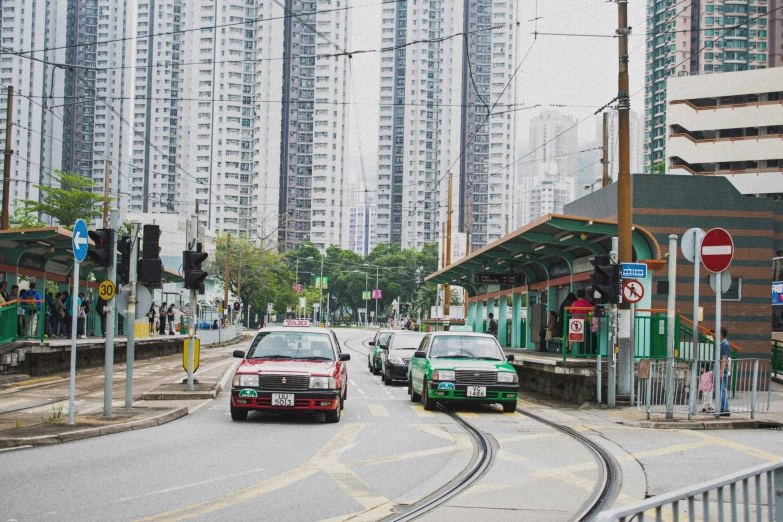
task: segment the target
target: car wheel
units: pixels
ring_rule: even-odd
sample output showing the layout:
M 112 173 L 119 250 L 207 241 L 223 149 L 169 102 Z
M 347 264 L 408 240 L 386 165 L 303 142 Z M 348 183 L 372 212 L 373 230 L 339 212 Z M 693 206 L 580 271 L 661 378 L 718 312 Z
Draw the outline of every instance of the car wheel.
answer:
M 503 408 L 504 413 L 512 413 L 516 411 L 516 401 L 514 402 L 505 402 L 502 404 Z
M 380 374 L 380 370 L 378 369 L 373 365 L 373 367 L 372 371 L 373 375 L 377 375 Z
M 384 380 L 385 385 L 390 386 L 392 383 L 392 379 L 389 370 L 386 371 L 383 381 Z
M 409 389 L 410 397 L 410 401 L 414 403 L 418 402 L 421 400 L 421 396 L 413 390 L 412 382 L 410 380 L 408 385 Z
M 427 390 L 427 382 L 423 380 L 423 385 L 421 399 L 422 404 L 424 409 L 428 411 L 431 411 L 435 409 L 436 403 L 434 400 L 429 397 Z
M 230 408 L 231 417 L 233 421 L 243 421 L 247 419 L 248 414 L 248 410 L 246 409 L 236 407 L 231 403 Z
M 370 373 L 374 373 L 373 367 L 371 359 L 368 358 L 368 369 Z
M 331 423 L 338 423 L 341 418 L 341 412 L 343 408 L 343 402 L 340 398 L 340 403 L 336 409 L 332 410 L 327 410 L 325 413 L 325 418 L 326 422 Z

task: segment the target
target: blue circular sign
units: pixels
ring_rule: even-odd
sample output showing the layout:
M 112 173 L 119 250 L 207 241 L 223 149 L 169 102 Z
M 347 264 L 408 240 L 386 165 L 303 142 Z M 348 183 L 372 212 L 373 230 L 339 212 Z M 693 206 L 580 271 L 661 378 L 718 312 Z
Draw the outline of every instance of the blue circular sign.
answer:
M 82 219 L 78 219 L 75 224 L 72 236 L 72 247 L 75 259 L 78 262 L 82 262 L 86 257 L 88 250 L 88 232 L 86 224 Z

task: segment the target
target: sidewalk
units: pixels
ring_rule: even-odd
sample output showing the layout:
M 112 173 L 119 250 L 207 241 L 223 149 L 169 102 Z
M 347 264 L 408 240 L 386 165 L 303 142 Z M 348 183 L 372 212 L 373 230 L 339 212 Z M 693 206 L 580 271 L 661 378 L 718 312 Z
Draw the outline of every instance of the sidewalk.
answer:
M 241 343 L 232 346 L 202 349 L 199 368 L 195 375 L 200 384 L 191 392 L 187 392 L 182 381 L 187 375 L 182 365 L 182 354 L 172 355 L 137 361 L 134 367 L 133 408 L 124 408 L 126 364 L 115 364 L 113 375 L 112 418 L 103 417 L 104 368 L 90 368 L 77 371 L 75 401 L 74 425 L 68 425 L 69 373 L 62 373 L 40 378 L 29 379 L 0 385 L 0 448 L 50 444 L 160 425 L 192 413 L 214 399 L 230 377 L 235 361 L 231 356 L 233 349 L 243 347 Z
M 648 421 L 646 411 L 640 411 L 636 406 L 622 405 L 610 410 L 605 404 L 597 404 L 594 400 L 578 406 L 563 400 L 559 400 L 539 393 L 523 390 L 519 403 L 520 407 L 548 407 L 558 409 L 575 410 L 602 418 L 606 422 L 643 428 L 660 429 L 710 430 L 729 429 L 750 429 L 778 425 L 783 426 L 783 384 L 773 381 L 771 385 L 770 406 L 768 413 L 756 413 L 752 420 L 750 412 L 731 412 L 731 416 L 718 418 L 708 414 L 697 414 L 689 420 L 686 413 L 674 412 L 674 420 L 667 420 L 664 413 L 651 413 Z

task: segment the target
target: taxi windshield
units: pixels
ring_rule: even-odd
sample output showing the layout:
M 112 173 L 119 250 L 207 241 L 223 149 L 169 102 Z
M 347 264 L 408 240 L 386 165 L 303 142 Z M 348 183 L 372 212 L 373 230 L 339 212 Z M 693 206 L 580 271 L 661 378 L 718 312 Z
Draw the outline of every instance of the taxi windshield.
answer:
M 389 338 L 392 334 L 394 332 L 381 332 L 379 335 L 379 345 L 386 345 L 388 342 Z
M 504 360 L 502 352 L 494 339 L 474 336 L 444 335 L 442 336 L 434 336 L 429 355 L 432 358 L 466 358 L 499 360 Z
M 248 352 L 247 359 L 283 359 L 316 360 L 336 360 L 328 334 L 319 333 L 299 332 L 283 332 L 275 331 L 258 334 Z
M 395 333 L 389 342 L 389 350 L 417 350 L 422 340 L 426 334 L 422 333 Z

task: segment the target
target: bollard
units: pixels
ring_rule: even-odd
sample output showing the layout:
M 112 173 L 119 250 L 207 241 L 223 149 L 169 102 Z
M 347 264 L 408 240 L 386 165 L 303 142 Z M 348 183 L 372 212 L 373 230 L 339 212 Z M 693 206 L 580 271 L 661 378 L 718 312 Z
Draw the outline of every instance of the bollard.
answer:
M 756 406 L 757 402 L 757 390 L 758 372 L 759 360 L 754 358 L 753 371 L 752 389 L 751 404 L 751 419 L 755 419 Z

